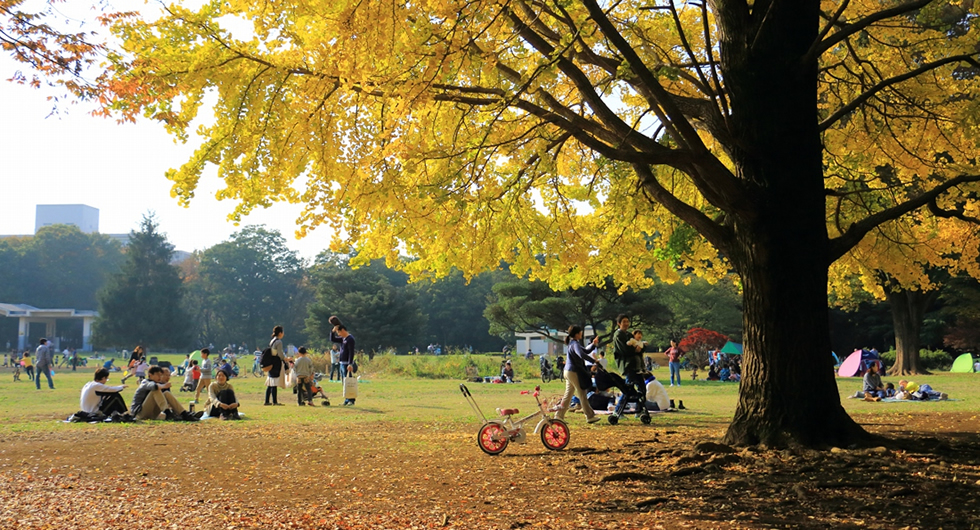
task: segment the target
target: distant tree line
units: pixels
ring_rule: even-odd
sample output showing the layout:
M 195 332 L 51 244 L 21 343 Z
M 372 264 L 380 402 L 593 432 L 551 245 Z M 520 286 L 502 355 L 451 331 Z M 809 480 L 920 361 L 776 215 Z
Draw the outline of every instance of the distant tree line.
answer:
M 247 226 L 224 241 L 173 264 L 173 248 L 151 215 L 143 220 L 125 248 L 107 235 L 81 233 L 75 226 L 57 225 L 42 228 L 34 237 L 0 239 L 0 302 L 100 310 L 94 337 L 95 346 L 127 348 L 139 342 L 151 348 L 183 349 L 246 343 L 250 349 L 263 346 L 274 324 L 286 326 L 288 343 L 329 347 L 329 315 L 340 315 L 356 333 L 360 349 L 405 352 L 435 344 L 450 348 L 496 351 L 513 342 L 513 332 L 534 331 L 551 338 L 571 324 L 590 325 L 607 334 L 617 313 L 627 313 L 653 347 L 662 348 L 671 340 L 682 340 L 691 328 L 705 328 L 741 341 L 741 297 L 732 277 L 712 283 L 692 275 L 672 284 L 658 282 L 648 289 L 620 291 L 610 279 L 604 285 L 557 291 L 538 281 L 513 276 L 504 268 L 467 279 L 457 270 L 443 278 L 409 284 L 407 275 L 376 261 L 355 269 L 350 266 L 351 256 L 324 252 L 309 264 L 289 249 L 281 233 L 259 226 Z M 921 335 L 922 347 L 966 351 L 980 348 L 980 283 L 960 277 L 948 279 L 926 309 Z M 867 298 L 844 309 L 831 308 L 833 345 L 839 354 L 863 345 L 886 349 L 895 342 L 890 303 Z M 2 319 L 4 334 L 16 333 L 16 319 Z

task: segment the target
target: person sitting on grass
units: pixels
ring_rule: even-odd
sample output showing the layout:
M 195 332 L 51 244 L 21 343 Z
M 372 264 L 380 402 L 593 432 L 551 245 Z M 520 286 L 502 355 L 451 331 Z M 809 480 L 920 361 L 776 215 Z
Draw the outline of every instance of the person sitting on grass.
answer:
M 215 381 L 210 384 L 208 390 L 209 399 L 205 407 L 210 417 L 215 417 L 225 420 L 236 420 L 240 419 L 239 410 L 239 405 L 232 386 L 228 381 L 228 377 L 224 371 L 220 370 L 216 372 Z
M 655 376 L 648 375 L 646 385 L 646 408 L 650 411 L 666 411 L 669 407 L 670 401 L 666 390 L 662 384 L 656 380 Z
M 153 366 L 148 371 L 147 377 L 139 386 L 135 392 L 130 410 L 131 415 L 139 419 L 157 419 L 162 415 L 167 421 L 197 421 L 198 418 L 184 410 L 176 398 L 168 391 L 172 385 L 169 381 L 165 383 L 161 382 L 164 369 L 158 366 Z
M 877 364 L 871 364 L 864 376 L 862 389 L 848 398 L 861 399 L 871 402 L 879 401 L 883 398 L 887 396 L 879 374 Z
M 905 380 L 900 380 L 898 393 L 904 395 L 904 399 L 919 400 L 947 400 L 949 394 L 933 390 L 931 386 L 927 384 L 918 384 L 914 382 Z
M 501 371 L 501 378 L 504 382 L 511 383 L 515 382 L 514 375 L 514 371 L 512 367 L 511 362 L 509 360 L 505 362 L 504 366 Z
M 894 398 L 897 394 L 896 390 L 893 383 L 886 383 L 885 388 L 885 398 Z
M 106 416 L 111 416 L 114 411 L 122 415 L 127 412 L 127 407 L 120 393 L 127 385 L 106 385 L 110 372 L 103 367 L 94 372 L 93 380 L 83 386 L 80 397 L 80 410 L 87 413 L 100 412 Z

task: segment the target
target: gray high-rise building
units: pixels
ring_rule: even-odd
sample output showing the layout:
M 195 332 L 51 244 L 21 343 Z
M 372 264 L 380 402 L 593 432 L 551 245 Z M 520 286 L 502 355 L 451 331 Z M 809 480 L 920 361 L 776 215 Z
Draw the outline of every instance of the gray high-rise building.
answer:
M 84 233 L 97 233 L 99 229 L 99 209 L 81 204 L 73 205 L 36 205 L 36 211 L 35 234 L 44 226 L 59 224 L 75 225 Z

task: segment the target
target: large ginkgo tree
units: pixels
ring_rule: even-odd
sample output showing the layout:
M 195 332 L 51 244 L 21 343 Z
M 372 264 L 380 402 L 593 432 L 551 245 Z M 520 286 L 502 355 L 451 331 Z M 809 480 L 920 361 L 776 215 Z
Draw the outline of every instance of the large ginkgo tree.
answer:
M 115 19 L 112 29 L 121 42 L 101 86 L 105 111 L 122 119 L 153 118 L 198 148 L 190 160 L 168 174 L 178 201 L 190 201 L 209 164 L 225 183 L 217 196 L 237 203 L 236 216 L 281 200 L 305 204 L 299 234 L 326 224 L 336 232 L 335 249 L 355 247 L 361 260 L 384 257 L 416 276 L 445 273 L 455 266 L 470 274 L 508 262 L 512 271 L 563 288 L 601 282 L 611 274 L 622 287 L 647 285 L 650 271 L 670 280 L 681 266 L 718 279 L 734 268 L 743 286 L 745 359 L 738 406 L 725 439 L 730 442 L 824 446 L 856 443 L 868 435 L 841 408 L 830 352 L 827 303 L 829 267 L 871 236 L 884 245 L 891 226 L 914 215 L 964 223 L 977 216 L 978 48 L 977 6 L 970 0 L 716 0 L 703 3 L 656 0 L 216 0 L 188 7 L 171 4 L 159 15 Z M 206 104 L 213 116 L 194 122 Z M 892 263 L 891 270 L 929 263 Z M 399 262 L 399 253 L 418 259 Z

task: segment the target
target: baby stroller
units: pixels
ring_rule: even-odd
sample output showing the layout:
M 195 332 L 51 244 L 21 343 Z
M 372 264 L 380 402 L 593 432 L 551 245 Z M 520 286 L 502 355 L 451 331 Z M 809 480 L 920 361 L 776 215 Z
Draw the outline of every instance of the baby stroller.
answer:
M 546 356 L 542 355 L 540 363 L 541 365 L 541 378 L 543 383 L 547 383 L 558 378 L 551 366 L 551 364 Z
M 315 373 L 311 387 L 311 391 L 310 400 L 317 398 L 322 398 L 322 406 L 330 406 L 330 402 L 328 396 L 326 396 L 321 385 L 318 384 L 325 374 L 321 373 Z
M 609 415 L 608 422 L 615 426 L 627 411 L 635 413 L 643 424 L 650 424 L 652 419 L 646 408 L 646 388 L 643 382 L 643 373 L 638 374 L 639 382 L 635 385 L 629 385 L 623 377 L 618 374 L 604 370 L 598 366 L 595 373 L 595 381 L 597 390 L 603 391 L 613 387 L 617 388 L 622 392 L 622 396 L 613 413 Z

